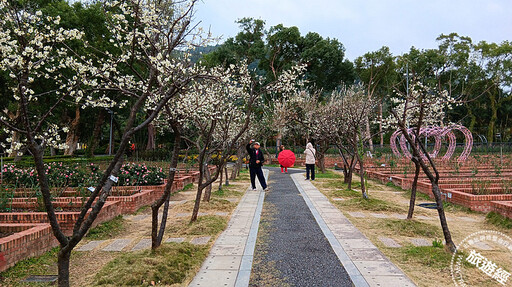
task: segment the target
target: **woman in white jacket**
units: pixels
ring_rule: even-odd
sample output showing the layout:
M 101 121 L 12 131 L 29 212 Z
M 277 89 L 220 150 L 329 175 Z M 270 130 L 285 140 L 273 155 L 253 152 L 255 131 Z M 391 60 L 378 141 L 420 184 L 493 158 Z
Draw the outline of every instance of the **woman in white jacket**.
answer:
M 315 169 L 316 155 L 316 151 L 311 143 L 307 143 L 305 152 L 303 153 L 307 156 L 305 161 L 306 165 L 306 180 L 310 180 L 310 171 L 311 173 L 311 180 L 315 180 Z

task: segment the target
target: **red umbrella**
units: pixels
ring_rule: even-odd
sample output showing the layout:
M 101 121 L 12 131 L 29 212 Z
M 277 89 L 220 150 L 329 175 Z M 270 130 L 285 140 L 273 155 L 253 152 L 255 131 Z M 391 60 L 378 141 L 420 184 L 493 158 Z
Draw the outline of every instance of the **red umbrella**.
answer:
M 284 150 L 279 153 L 278 158 L 279 163 L 284 167 L 291 167 L 294 165 L 296 158 L 294 153 L 290 150 Z

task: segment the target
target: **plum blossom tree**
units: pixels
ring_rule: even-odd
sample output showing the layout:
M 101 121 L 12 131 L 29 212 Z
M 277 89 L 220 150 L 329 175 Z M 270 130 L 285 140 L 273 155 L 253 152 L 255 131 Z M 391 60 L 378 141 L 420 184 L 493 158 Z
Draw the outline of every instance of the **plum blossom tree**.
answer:
M 363 143 L 368 140 L 369 135 L 366 130 L 367 121 L 372 118 L 376 103 L 371 97 L 369 99 L 362 86 L 351 86 L 332 93 L 326 106 L 322 113 L 323 117 L 319 120 L 323 126 L 322 129 L 330 132 L 324 132 L 325 135 L 330 137 L 332 142 L 338 147 L 341 156 L 343 160 L 345 181 L 351 189 L 352 177 L 356 164 L 359 164 L 359 172 L 361 183 L 361 190 L 363 198 L 368 199 L 364 175 L 365 175 L 364 162 L 363 158 L 364 154 Z
M 110 40 L 116 48 L 114 52 L 102 51 L 90 46 L 87 42 L 83 43 L 89 51 L 88 57 L 81 56 L 70 48 L 70 42 L 82 40 L 83 33 L 75 29 L 59 28 L 60 18 L 44 16 L 42 12 L 18 5 L 6 0 L 0 0 L 0 54 L 0 71 L 9 73 L 9 88 L 12 92 L 10 100 L 19 106 L 19 115 L 13 118 L 2 112 L 0 122 L 5 132 L 9 134 L 10 150 L 19 150 L 25 146 L 32 155 L 38 175 L 39 184 L 48 218 L 54 234 L 60 244 L 58 259 L 59 286 L 69 286 L 69 262 L 71 252 L 91 227 L 106 201 L 123 162 L 125 149 L 132 135 L 152 122 L 170 100 L 180 94 L 195 80 L 211 78 L 206 69 L 192 65 L 183 51 L 204 42 L 192 22 L 195 1 L 112 1 L 105 3 L 104 11 L 108 18 L 107 25 L 111 34 Z M 43 152 L 47 146 L 64 147 L 60 135 L 67 130 L 58 126 L 52 113 L 66 101 L 73 101 L 83 107 L 115 107 L 129 109 L 129 115 L 124 127 L 119 148 L 103 173 L 81 210 L 70 237 L 64 233 L 57 219 L 50 195 L 50 184 L 44 171 Z M 36 83 L 38 78 L 52 78 L 55 82 L 54 88 L 42 89 Z M 52 101 L 49 109 L 43 111 L 37 108 L 40 101 Z M 137 114 L 144 109 L 151 111 L 143 121 L 138 121 Z M 66 77 L 71 70 L 73 77 Z
M 439 184 L 439 174 L 434 161 L 427 151 L 425 146 L 420 139 L 420 131 L 422 126 L 443 125 L 445 118 L 445 112 L 453 107 L 451 106 L 456 103 L 455 99 L 451 98 L 447 91 L 439 91 L 425 87 L 419 82 L 415 81 L 412 86 L 412 90 L 410 94 L 398 94 L 394 100 L 395 106 L 391 108 L 390 115 L 387 121 L 388 124 L 399 129 L 409 145 L 412 152 L 412 160 L 415 165 L 415 172 L 409 210 L 407 218 L 411 220 L 414 208 L 416 189 L 419 174 L 421 169 L 430 181 L 432 186 L 432 190 L 436 203 L 440 221 L 447 247 L 451 252 L 455 252 L 456 248 L 451 236 L 447 223 L 442 200 Z
M 190 129 L 196 132 L 196 140 L 188 139 L 194 143 L 199 151 L 198 163 L 200 167 L 200 173 L 196 199 L 191 221 L 197 220 L 203 190 L 209 187 L 219 176 L 228 159 L 241 144 L 241 140 L 249 129 L 257 105 L 262 105 L 258 101 L 263 95 L 277 93 L 284 95 L 294 91 L 296 85 L 300 83 L 300 77 L 305 69 L 302 65 L 294 66 L 280 75 L 277 80 L 267 84 L 263 84 L 263 79 L 251 72 L 246 64 L 241 64 L 237 66 L 230 65 L 231 75 L 222 78 L 220 85 L 212 85 L 207 82 L 198 82 L 196 88 L 192 90 L 189 96 L 196 111 L 193 116 Z M 213 155 L 215 156 L 216 168 L 214 176 L 208 176 L 208 159 Z M 210 192 L 206 191 L 203 201 L 210 201 Z

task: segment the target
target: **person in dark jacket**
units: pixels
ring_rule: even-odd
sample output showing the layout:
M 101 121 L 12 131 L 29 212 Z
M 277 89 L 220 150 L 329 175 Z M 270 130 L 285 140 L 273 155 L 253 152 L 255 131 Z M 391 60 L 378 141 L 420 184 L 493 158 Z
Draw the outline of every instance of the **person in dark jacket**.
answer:
M 256 191 L 255 179 L 256 175 L 262 187 L 266 192 L 268 190 L 264 175 L 263 174 L 262 167 L 264 160 L 264 155 L 260 148 L 260 144 L 252 139 L 249 144 L 247 144 L 246 148 L 248 153 L 250 157 L 249 164 L 251 184 L 252 189 Z

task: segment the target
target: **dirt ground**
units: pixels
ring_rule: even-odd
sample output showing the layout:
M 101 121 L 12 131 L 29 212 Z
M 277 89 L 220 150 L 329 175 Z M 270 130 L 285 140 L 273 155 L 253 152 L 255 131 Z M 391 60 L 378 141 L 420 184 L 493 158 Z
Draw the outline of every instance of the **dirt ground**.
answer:
M 452 257 L 450 253 L 444 252 L 426 258 L 416 253 L 429 252 L 433 249 L 423 250 L 412 245 L 410 238 L 424 238 L 431 242 L 435 239 L 443 240 L 443 235 L 438 217 L 437 210 L 415 206 L 414 220 L 419 223 L 419 231 L 396 230 L 387 226 L 400 224 L 399 220 L 406 220 L 396 218 L 397 215 L 406 216 L 409 204 L 409 195 L 399 188 L 387 186 L 375 181 L 369 181 L 369 197 L 379 199 L 387 203 L 389 210 L 372 210 L 372 207 L 365 209 L 360 206 L 345 203 L 352 198 L 342 196 L 341 187 L 335 183 L 343 179 L 321 178 L 314 182 L 315 186 L 329 198 L 349 219 L 362 232 L 387 256 L 400 268 L 419 286 L 453 286 L 450 268 L 450 262 L 445 262 Z M 512 238 L 512 230 L 506 230 L 485 222 L 485 214 L 474 212 L 455 206 L 451 206 L 445 209 L 448 220 L 448 225 L 454 242 L 457 246 L 468 236 L 475 232 L 486 230 L 496 230 Z M 501 246 L 496 244 L 491 244 L 492 250 L 477 250 L 488 259 L 492 259 L 500 267 L 510 272 L 512 268 L 512 253 Z M 497 282 L 488 277 L 477 268 L 466 266 L 466 283 L 471 286 L 500 286 Z M 379 235 L 391 238 L 403 246 L 400 248 L 388 248 L 378 239 Z M 352 217 L 348 212 L 360 212 L 365 214 L 365 218 Z M 421 196 L 417 199 L 416 204 L 430 202 L 434 202 Z M 378 218 L 371 214 L 384 214 L 388 218 Z M 418 217 L 425 216 L 431 219 L 418 219 Z M 354 182 L 358 183 L 358 179 L 354 176 Z

